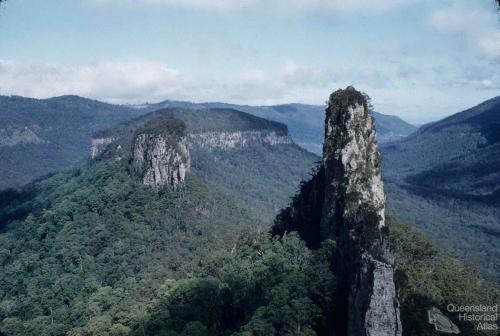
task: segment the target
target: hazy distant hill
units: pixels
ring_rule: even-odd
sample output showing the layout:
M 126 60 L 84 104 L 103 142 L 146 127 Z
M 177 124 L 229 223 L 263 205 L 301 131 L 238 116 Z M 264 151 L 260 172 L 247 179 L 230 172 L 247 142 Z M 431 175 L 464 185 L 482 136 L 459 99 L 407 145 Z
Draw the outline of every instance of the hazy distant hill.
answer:
M 500 254 L 500 165 L 500 97 L 496 97 L 468 110 L 453 115 L 437 122 L 422 126 L 416 133 L 400 141 L 385 144 L 382 148 L 384 156 L 384 174 L 390 197 L 389 204 L 400 218 L 415 221 L 429 233 L 432 238 L 458 251 L 461 255 L 479 262 L 485 271 L 498 277 Z
M 203 103 L 199 104 L 187 102 L 175 101 L 167 101 L 169 100 L 155 104 L 136 106 L 143 109 L 153 110 L 163 107 L 214 108 L 214 107 L 235 109 L 259 116 L 264 118 L 281 122 L 288 126 L 292 136 L 298 144 L 312 152 L 321 155 L 324 133 L 324 119 L 325 107 L 320 105 L 288 104 L 269 106 L 256 106 L 240 105 L 221 103 Z M 375 112 L 374 114 L 378 135 L 378 141 L 382 143 L 402 138 L 416 131 L 417 127 L 407 123 L 398 117 Z
M 208 108 L 229 108 L 249 113 L 264 118 L 281 122 L 287 125 L 295 142 L 312 152 L 317 154 L 321 153 L 323 135 L 324 107 L 308 105 L 294 104 L 271 106 L 247 106 L 218 103 L 197 104 L 185 102 L 166 101 L 162 103 L 138 106 L 117 106 L 76 96 L 65 96 L 48 99 L 33 99 L 29 98 L 0 96 L 0 155 L 3 159 L 0 163 L 0 189 L 22 185 L 44 175 L 58 170 L 87 156 L 92 133 L 155 110 L 167 107 L 184 107 L 193 109 Z M 396 117 L 375 114 L 379 131 L 379 142 L 407 135 L 416 129 Z
M 0 158 L 0 189 L 24 184 L 31 181 L 35 178 L 60 169 L 85 157 L 88 153 L 92 133 L 98 130 L 110 127 L 144 113 L 135 109 L 108 104 L 75 96 L 65 96 L 43 100 L 19 97 L 0 96 Z

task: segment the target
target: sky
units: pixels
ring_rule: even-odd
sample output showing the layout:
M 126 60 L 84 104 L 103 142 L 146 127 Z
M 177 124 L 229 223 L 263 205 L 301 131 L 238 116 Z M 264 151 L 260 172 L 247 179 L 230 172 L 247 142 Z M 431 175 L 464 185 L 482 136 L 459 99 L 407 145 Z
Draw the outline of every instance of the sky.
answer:
M 266 105 L 288 103 L 324 104 L 332 91 L 350 85 L 371 95 L 376 111 L 396 115 L 412 123 L 426 123 L 463 110 L 500 94 L 500 12 L 496 10 L 493 0 L 43 0 L 8 0 L 0 6 L 0 95 L 17 95 L 40 98 L 71 94 L 122 104 L 151 103 L 168 99 L 201 102 L 216 101 L 254 105 Z

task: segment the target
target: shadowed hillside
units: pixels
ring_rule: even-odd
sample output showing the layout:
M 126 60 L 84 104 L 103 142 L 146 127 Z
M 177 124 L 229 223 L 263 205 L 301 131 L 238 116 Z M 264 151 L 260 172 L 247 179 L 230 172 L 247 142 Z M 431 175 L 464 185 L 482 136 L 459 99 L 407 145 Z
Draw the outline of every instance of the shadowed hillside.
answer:
M 498 169 L 500 165 L 500 98 L 496 97 L 475 107 L 422 127 L 414 134 L 400 141 L 386 144 L 382 146 L 384 157 L 384 177 L 387 184 L 390 208 L 402 218 L 416 222 L 423 229 L 434 239 L 446 247 L 454 250 L 467 259 L 477 262 L 486 273 L 493 277 L 498 277 L 500 254 L 499 238 L 500 234 L 500 173 Z

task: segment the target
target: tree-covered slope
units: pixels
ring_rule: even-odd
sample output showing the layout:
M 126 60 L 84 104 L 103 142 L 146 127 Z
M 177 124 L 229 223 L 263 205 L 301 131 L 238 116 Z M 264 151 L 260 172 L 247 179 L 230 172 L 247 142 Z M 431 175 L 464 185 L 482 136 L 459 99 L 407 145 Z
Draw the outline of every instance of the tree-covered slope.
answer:
M 30 211 L 11 219 L 0 235 L 0 260 L 2 271 L 0 275 L 0 331 L 7 335 L 193 335 L 290 335 L 299 331 L 306 335 L 320 335 L 328 328 L 327 317 L 335 305 L 332 285 L 336 282 L 329 263 L 332 241 L 325 242 L 322 249 L 310 250 L 294 233 L 271 239 L 260 218 L 244 205 L 194 174 L 189 175 L 184 192 L 175 192 L 165 188 L 159 193 L 131 178 L 119 165 L 100 162 L 79 165 L 37 183 L 25 191 L 23 204 Z M 448 302 L 463 303 L 488 303 L 498 300 L 496 289 L 477 277 L 476 273 L 442 251 L 414 229 L 390 220 L 392 243 L 395 249 L 399 274 L 404 328 L 408 335 L 434 335 L 423 315 L 428 305 L 432 303 L 439 307 Z M 477 335 L 467 325 L 459 324 L 461 330 L 469 330 L 468 335 Z
M 3 320 L 1 330 L 8 335 L 63 335 L 71 328 L 84 325 L 96 318 L 112 314 L 116 319 L 114 323 L 118 329 L 140 315 L 140 305 L 149 299 L 161 282 L 168 278 L 175 278 L 180 267 L 192 260 L 201 248 L 205 248 L 234 235 L 237 230 L 246 226 L 253 226 L 261 220 L 249 208 L 195 174 L 190 174 L 183 191 L 172 191 L 167 187 L 158 192 L 131 177 L 120 163 L 92 162 L 79 165 L 36 183 L 24 191 L 23 212 L 14 216 L 12 211 L 8 223 L 4 222 L 0 236 L 0 313 Z M 4 220 L 9 213 L 4 203 Z
M 245 193 L 215 179 L 230 170 L 237 171 L 251 183 L 263 179 L 269 192 L 278 177 L 248 166 L 240 156 L 251 162 L 249 154 L 263 151 L 266 158 L 280 156 L 274 150 L 286 153 L 279 145 L 273 147 L 265 143 L 240 148 L 242 153 L 209 151 L 217 159 L 207 165 L 213 167 L 226 156 L 236 160 L 229 168 L 223 165 L 211 175 L 196 167 L 188 173 L 183 188 L 173 189 L 168 186 L 158 189 L 146 185 L 128 169 L 130 162 L 124 155 L 120 161 L 113 154 L 114 147 L 108 147 L 110 155 L 83 162 L 19 190 L 10 190 L 0 193 L 0 333 L 10 336 L 41 335 L 61 336 L 128 335 L 239 335 L 324 335 L 332 328 L 330 316 L 336 305 L 333 293 L 336 280 L 330 254 L 336 242 L 330 239 L 311 249 L 294 232 L 272 237 L 268 233 L 266 213 L 256 213 L 257 204 L 242 200 Z M 497 290 L 460 262 L 444 253 L 412 228 L 391 222 L 390 226 L 399 274 L 398 283 L 402 307 L 404 328 L 416 335 L 432 335 L 423 313 L 430 304 L 440 307 L 447 302 L 465 303 L 478 302 L 489 304 L 498 301 Z M 159 133 L 145 116 L 143 121 L 100 134 L 107 135 L 147 132 Z M 469 335 L 482 335 L 460 324 Z M 201 157 L 193 154 L 193 163 Z M 191 126 L 185 121 L 188 134 Z M 175 127 L 176 123 L 168 123 L 168 127 Z M 264 191 L 253 197 L 263 197 Z M 150 118 L 163 117 L 157 113 Z M 235 174 L 230 180 L 237 181 Z
M 169 108 L 155 111 L 132 120 L 112 129 L 98 132 L 94 136 L 98 138 L 107 137 L 117 138 L 122 148 L 131 148 L 131 139 L 137 128 L 157 118 L 171 117 L 185 122 L 192 161 L 192 168 L 208 180 L 216 184 L 222 189 L 253 206 L 271 222 L 279 209 L 285 206 L 301 180 L 305 179 L 319 157 L 301 148 L 292 141 L 284 124 L 260 118 L 250 114 L 230 109 L 204 109 Z M 255 138 L 256 133 L 260 136 Z
M 113 105 L 76 96 L 64 96 L 47 99 L 34 99 L 15 96 L 0 96 L 0 157 L 5 158 L 0 164 L 0 189 L 11 187 L 20 186 L 37 178 L 65 167 L 87 156 L 92 133 L 112 127 L 122 122 L 158 109 L 169 107 L 182 107 L 190 109 L 207 109 L 214 108 L 239 110 L 259 117 L 284 123 L 289 127 L 291 135 L 298 144 L 312 152 L 320 153 L 323 137 L 324 107 L 298 104 L 289 104 L 263 107 L 259 106 L 248 106 L 218 103 L 197 104 L 186 102 L 174 102 L 170 101 L 138 107 Z M 394 117 L 378 115 L 381 140 L 407 135 L 412 131 L 413 127 Z M 223 123 L 218 126 L 224 127 Z
M 478 274 L 477 267 L 471 264 L 465 264 L 457 258 L 456 254 L 450 254 L 434 243 L 421 231 L 412 225 L 400 222 L 390 215 L 387 222 L 390 233 L 391 245 L 395 255 L 396 271 L 396 283 L 401 309 L 401 317 L 403 325 L 403 335 L 414 336 L 429 336 L 438 334 L 432 325 L 428 323 L 428 310 L 433 307 L 439 308 L 441 312 L 458 326 L 462 335 L 493 335 L 497 334 L 497 329 L 492 327 L 478 330 L 478 322 L 468 322 L 461 319 L 458 312 L 448 312 L 448 304 L 467 306 L 476 305 L 495 306 L 500 298 L 500 291 L 497 283 L 485 281 L 483 277 Z
M 330 265 L 333 241 L 326 241 L 319 249 L 308 249 L 303 241 L 294 233 L 272 238 L 260 231 L 255 230 L 242 233 L 235 244 L 230 247 L 206 253 L 194 268 L 190 264 L 186 271 L 191 275 L 188 280 L 171 281 L 158 291 L 149 308 L 147 318 L 135 324 L 133 335 L 141 335 L 145 329 L 147 334 L 198 335 L 328 335 L 333 326 L 328 323 L 336 306 L 334 296 L 336 279 Z M 477 331 L 477 324 L 460 321 L 458 314 L 448 312 L 445 307 L 450 303 L 458 305 L 495 305 L 499 298 L 498 286 L 484 281 L 471 265 L 465 265 L 455 257 L 447 254 L 415 228 L 389 217 L 388 224 L 397 267 L 396 278 L 404 335 L 415 336 L 432 336 L 437 335 L 433 325 L 428 323 L 427 310 L 435 306 L 457 325 L 464 336 L 495 335 L 496 331 Z
M 498 238 L 500 234 L 500 174 L 498 170 L 500 154 L 500 98 L 496 97 L 472 108 L 439 121 L 424 126 L 414 134 L 400 141 L 390 143 L 382 146 L 384 161 L 384 177 L 389 196 L 388 201 L 389 207 L 401 218 L 414 222 L 440 244 L 459 253 L 464 258 L 478 263 L 485 274 L 497 279 L 499 274 L 500 247 Z
M 92 132 L 107 128 L 144 113 L 139 110 L 104 103 L 75 96 L 65 96 L 48 99 L 35 99 L 12 96 L 0 96 L 0 155 L 2 159 L 0 163 L 0 189 L 22 185 L 31 181 L 36 178 L 58 170 L 87 156 Z
M 494 158 L 498 152 L 498 143 L 500 143 L 500 96 L 487 101 L 475 107 L 430 124 L 423 126 L 415 133 L 403 140 L 384 145 L 383 150 L 387 163 L 386 176 L 390 178 L 404 178 L 419 174 L 423 177 L 432 177 L 433 171 L 437 170 L 437 174 L 448 167 L 462 168 L 464 172 L 451 174 L 450 179 L 461 177 L 463 181 L 459 184 L 455 183 L 448 185 L 446 180 L 440 180 L 444 188 L 460 191 L 468 192 L 475 189 L 472 185 L 481 179 L 490 181 L 489 193 L 500 187 L 500 178 L 496 171 L 484 167 L 479 170 L 475 169 L 481 165 L 487 165 L 489 160 Z M 418 183 L 425 183 L 426 178 L 422 178 Z M 432 186 L 435 180 L 426 180 Z M 469 178 L 474 171 L 476 178 Z M 497 162 L 493 161 L 489 166 L 495 166 Z M 471 184 L 471 188 L 467 188 L 467 184 Z

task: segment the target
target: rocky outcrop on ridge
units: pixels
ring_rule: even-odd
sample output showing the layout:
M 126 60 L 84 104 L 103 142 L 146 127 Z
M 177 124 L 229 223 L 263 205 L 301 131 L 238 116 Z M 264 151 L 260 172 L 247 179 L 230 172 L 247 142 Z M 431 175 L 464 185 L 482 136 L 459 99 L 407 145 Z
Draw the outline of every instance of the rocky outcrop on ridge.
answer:
M 216 149 L 227 150 L 239 147 L 245 146 L 252 142 L 258 142 L 273 146 L 283 144 L 289 145 L 294 143 L 289 135 L 283 135 L 273 131 L 250 130 L 252 131 L 242 131 L 230 132 L 218 131 L 189 134 L 189 142 L 191 145 L 198 146 L 209 149 Z
M 354 336 L 401 336 L 402 330 L 394 281 L 394 258 L 389 248 L 388 231 L 385 225 L 385 198 L 380 169 L 380 156 L 376 140 L 373 118 L 368 111 L 364 96 L 352 87 L 342 90 L 338 90 L 331 95 L 326 109 L 325 132 L 325 139 L 321 166 L 311 180 L 303 184 L 300 192 L 294 199 L 290 208 L 283 210 L 277 219 L 273 231 L 279 235 L 291 230 L 297 230 L 311 247 L 318 247 L 323 241 L 330 239 L 336 242 L 332 267 L 338 278 L 337 289 L 337 304 L 336 313 L 331 318 L 332 334 Z
M 186 174 L 191 168 L 189 152 L 187 146 L 187 138 L 184 136 L 174 141 L 167 135 L 142 133 L 137 135 L 134 141 L 132 165 L 134 172 L 141 177 L 144 184 L 157 188 L 167 185 L 177 188 L 185 183 Z
M 97 160 L 119 161 L 126 164 L 130 173 L 140 179 L 143 184 L 159 189 L 165 185 L 177 189 L 184 185 L 187 173 L 191 170 L 191 160 L 188 145 L 185 123 L 175 118 L 160 116 L 136 123 L 96 134 L 92 141 L 91 158 Z

